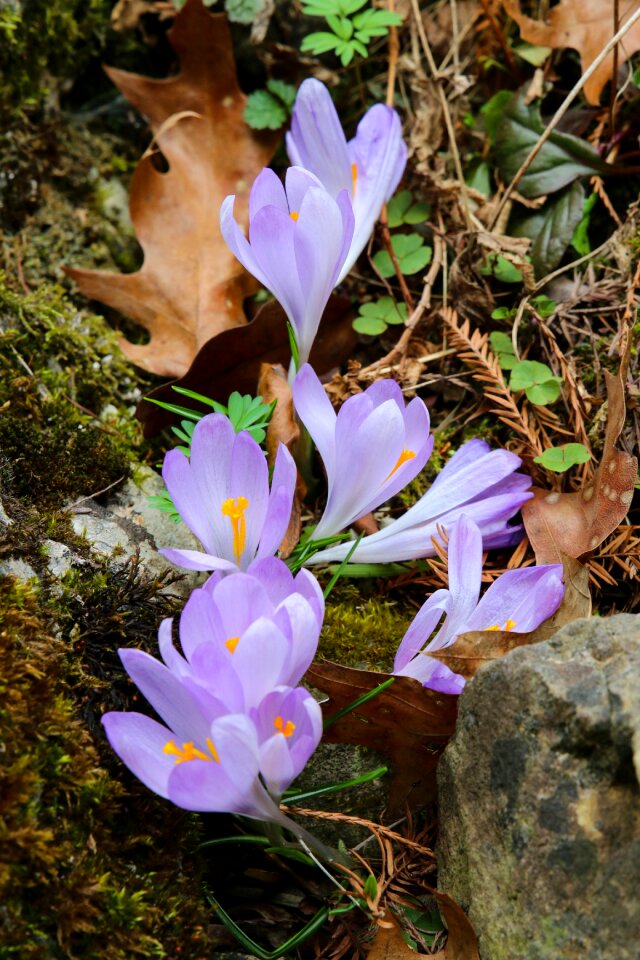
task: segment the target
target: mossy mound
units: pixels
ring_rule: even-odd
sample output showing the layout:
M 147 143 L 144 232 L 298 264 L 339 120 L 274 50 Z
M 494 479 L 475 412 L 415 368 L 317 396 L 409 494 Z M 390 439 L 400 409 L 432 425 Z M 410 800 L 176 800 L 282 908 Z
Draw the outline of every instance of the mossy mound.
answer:
M 325 617 L 318 652 L 321 657 L 349 666 L 387 670 L 391 669 L 395 652 L 412 618 L 412 611 L 394 602 L 367 596 L 362 582 L 342 580 L 332 593 L 325 611 Z
M 109 669 L 102 663 L 102 679 L 95 675 L 96 661 L 84 652 L 95 647 L 95 630 L 122 635 L 134 609 L 139 615 L 141 594 L 146 594 L 146 609 L 168 603 L 155 598 L 158 584 L 148 583 L 135 567 L 117 583 L 102 581 L 102 612 L 73 643 L 65 629 L 60 633 L 37 592 L 11 578 L 0 579 L 0 725 L 5 745 L 0 773 L 0 893 L 3 908 L 0 918 L 0 956 L 29 960 L 76 957 L 92 960 L 131 960 L 136 957 L 204 958 L 203 933 L 208 917 L 199 893 L 199 864 L 191 857 L 199 839 L 200 819 L 172 808 L 124 773 L 100 734 L 101 699 Z M 84 595 L 75 584 L 76 603 L 89 601 L 94 574 L 85 574 Z M 133 689 L 120 677 L 118 699 L 130 706 Z M 73 612 L 69 594 L 60 601 L 68 618 Z M 154 631 L 160 610 L 155 609 L 146 628 Z
M 7 110 L 37 106 L 48 96 L 55 94 L 61 82 L 68 78 L 76 77 L 86 64 L 103 49 L 113 0 L 9 0 L 0 7 L 0 82 L 0 101 Z
M 135 375 L 120 353 L 113 333 L 100 317 L 82 315 L 66 301 L 60 288 L 48 287 L 23 297 L 0 284 L 0 438 L 2 487 L 13 496 L 32 502 L 61 507 L 65 500 L 98 492 L 129 473 L 132 457 L 139 440 L 139 430 L 130 410 L 137 397 Z

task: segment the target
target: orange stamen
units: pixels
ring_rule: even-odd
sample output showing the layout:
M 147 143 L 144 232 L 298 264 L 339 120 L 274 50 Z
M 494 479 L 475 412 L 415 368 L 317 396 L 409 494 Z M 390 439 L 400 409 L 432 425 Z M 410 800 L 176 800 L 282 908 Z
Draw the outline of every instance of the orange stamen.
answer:
M 282 716 L 277 716 L 274 720 L 274 728 L 281 733 L 287 738 L 291 736 L 296 729 L 296 725 L 289 720 L 287 720 L 285 725 Z
M 289 215 L 291 219 L 295 222 L 298 221 L 299 217 L 299 213 L 295 211 L 291 211 Z
M 489 627 L 485 629 L 493 631 L 503 630 L 508 632 L 514 629 L 516 625 L 516 622 L 510 619 L 507 619 L 506 623 L 504 628 L 502 628 L 497 624 Z
M 353 194 L 355 194 L 358 176 L 357 165 L 356 163 L 351 163 L 352 185 L 352 190 Z
M 233 654 L 238 644 L 240 639 L 237 635 L 226 640 L 225 645 L 229 651 Z
M 230 519 L 233 531 L 233 548 L 236 561 L 238 565 L 245 547 L 246 537 L 246 520 L 243 512 L 248 508 L 249 504 L 248 500 L 241 496 L 237 498 L 230 498 L 224 501 L 221 508 L 222 514 Z
M 404 449 L 400 455 L 394 467 L 389 474 L 385 480 L 385 482 L 406 462 L 410 460 L 415 458 L 416 454 L 412 451 L 408 449 Z

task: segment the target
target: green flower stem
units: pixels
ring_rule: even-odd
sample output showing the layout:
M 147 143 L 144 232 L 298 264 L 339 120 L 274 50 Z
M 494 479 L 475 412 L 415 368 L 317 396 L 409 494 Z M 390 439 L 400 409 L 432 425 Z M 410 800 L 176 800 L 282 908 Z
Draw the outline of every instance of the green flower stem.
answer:
M 296 793 L 289 795 L 285 794 L 281 801 L 282 804 L 295 804 L 316 797 L 336 792 L 366 783 L 378 778 L 388 772 L 388 767 L 383 765 L 367 773 L 355 778 L 301 793 Z
M 394 682 L 395 677 L 391 676 L 374 688 L 356 699 L 329 717 L 325 719 L 323 726 L 324 730 L 328 729 L 332 725 L 344 716 L 368 701 L 389 687 Z

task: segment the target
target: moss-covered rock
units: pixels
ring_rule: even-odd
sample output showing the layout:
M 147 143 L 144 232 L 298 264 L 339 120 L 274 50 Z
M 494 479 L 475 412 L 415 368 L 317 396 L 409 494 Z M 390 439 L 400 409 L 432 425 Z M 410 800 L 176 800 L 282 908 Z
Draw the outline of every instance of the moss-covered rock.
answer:
M 106 705 L 130 706 L 132 689 L 122 676 L 115 652 L 118 638 L 147 635 L 154 630 L 162 604 L 168 613 L 166 597 L 156 601 L 157 587 L 133 568 L 118 579 L 88 570 L 57 600 L 59 624 L 52 619 L 42 596 L 11 578 L 0 579 L 0 727 L 4 744 L 0 778 L 0 956 L 32 960 L 78 957 L 94 960 L 131 960 L 136 957 L 178 957 L 200 960 L 207 955 L 202 945 L 207 912 L 199 892 L 199 864 L 194 858 L 201 820 L 168 806 L 123 772 L 101 736 L 99 718 Z
M 0 478 L 4 490 L 29 502 L 61 507 L 66 500 L 96 493 L 128 473 L 140 433 L 130 410 L 138 395 L 135 377 L 119 351 L 114 334 L 101 318 L 82 315 L 65 298 L 61 290 L 51 287 L 24 296 L 0 284 L 0 448 L 2 455 Z
M 331 600 L 326 604 L 324 624 L 319 646 L 319 653 L 321 657 L 349 666 L 387 670 L 391 668 L 396 650 L 412 618 L 412 612 L 396 602 L 366 596 L 361 582 L 342 580 L 331 594 Z

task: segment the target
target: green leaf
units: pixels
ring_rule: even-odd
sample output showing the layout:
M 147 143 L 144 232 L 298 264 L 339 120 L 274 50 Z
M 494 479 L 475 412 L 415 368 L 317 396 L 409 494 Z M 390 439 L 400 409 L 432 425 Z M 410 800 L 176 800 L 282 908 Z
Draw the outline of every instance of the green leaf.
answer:
M 545 364 L 535 361 L 525 360 L 519 362 L 512 371 L 509 385 L 511 390 L 516 391 L 520 391 L 525 390 L 537 384 L 542 384 L 553 378 L 553 374 L 550 368 Z
M 334 14 L 339 15 L 343 14 L 343 6 L 341 0 L 310 0 L 310 2 L 303 4 L 302 12 L 306 15 L 311 16 L 318 16 L 326 18 L 330 14 Z
M 574 233 L 571 240 L 571 244 L 579 256 L 585 256 L 591 252 L 591 246 L 588 234 L 592 211 L 598 200 L 598 196 L 595 192 L 585 199 L 581 218 L 575 229 Z
M 491 318 L 496 319 L 510 319 L 516 316 L 518 310 L 514 308 L 503 307 L 499 307 L 494 309 L 491 313 Z
M 227 13 L 228 19 L 232 22 L 247 25 L 252 23 L 264 5 L 264 0 L 225 0 L 224 6 Z
M 266 129 L 278 129 L 284 125 L 288 118 L 288 112 L 282 102 L 266 90 L 256 90 L 249 95 L 243 113 L 244 121 L 253 129 L 259 130 Z
M 332 33 L 325 32 L 317 32 L 307 35 L 303 40 L 300 48 L 302 52 L 310 52 L 316 56 L 337 48 L 341 40 Z
M 151 508 L 160 510 L 168 514 L 171 520 L 177 523 L 180 522 L 180 516 L 174 505 L 168 490 L 164 489 L 159 495 L 151 495 L 147 497 L 147 502 Z
M 387 206 L 387 223 L 390 228 L 398 227 L 404 224 L 414 224 L 424 222 L 429 214 L 430 208 L 427 204 L 421 203 L 413 203 L 413 198 L 410 190 L 403 190 L 396 194 L 389 202 Z
M 524 197 L 534 197 L 554 192 L 563 188 L 579 177 L 596 171 L 603 173 L 612 171 L 591 145 L 578 137 L 554 131 L 539 152 L 518 184 L 518 190 Z M 522 96 L 515 94 L 503 108 L 502 115 L 497 128 L 494 145 L 494 153 L 502 179 L 506 182 L 511 181 L 519 168 L 545 129 L 538 107 L 526 104 Z
M 516 392 L 524 390 L 528 400 L 532 403 L 538 405 L 544 405 L 555 402 L 560 394 L 561 386 L 561 378 L 554 375 L 547 365 L 536 361 L 525 360 L 517 363 L 511 370 L 510 383 L 510 388 Z
M 553 315 L 557 309 L 557 305 L 556 301 L 544 295 L 537 296 L 530 301 L 530 305 L 541 318 L 545 319 Z
M 567 248 L 570 244 L 575 230 L 582 216 L 585 194 L 582 185 L 575 181 L 569 188 L 548 200 L 542 209 L 543 218 L 540 227 L 532 238 L 534 242 L 529 252 L 534 267 L 536 278 L 540 279 L 552 271 L 560 262 Z
M 536 67 L 541 66 L 547 59 L 551 52 L 551 48 L 541 46 L 537 46 L 527 43 L 523 43 L 513 48 L 513 52 L 527 62 Z
M 518 362 L 514 352 L 513 344 L 511 339 L 508 335 L 501 331 L 493 331 L 489 338 L 493 351 L 496 355 L 501 368 L 505 370 L 511 370 Z
M 570 443 L 556 447 L 552 447 L 547 449 L 540 455 L 534 458 L 534 462 L 539 463 L 547 469 L 559 473 L 564 472 L 573 466 L 582 463 L 588 462 L 590 455 L 586 447 L 580 443 Z
M 502 90 L 497 93 L 485 104 L 480 109 L 480 114 L 486 134 L 491 145 L 495 142 L 498 129 L 503 117 L 504 109 L 513 96 L 512 92 L 507 90 Z
M 494 252 L 487 254 L 484 265 L 478 268 L 479 272 L 483 275 L 489 276 L 493 276 L 498 280 L 504 283 L 522 283 L 522 273 L 511 262 L 501 255 Z
M 337 36 L 344 41 L 348 41 L 352 37 L 354 28 L 353 24 L 348 18 L 333 16 L 327 16 L 326 19 L 329 26 L 336 36 Z
M 369 317 L 361 315 L 352 321 L 353 327 L 358 333 L 371 336 L 382 334 L 387 329 L 387 325 L 385 321 L 377 317 Z
M 491 185 L 491 174 L 489 165 L 486 161 L 480 160 L 471 164 L 465 177 L 465 181 L 469 187 L 477 191 L 487 197 L 490 197 L 492 192 Z
M 391 241 L 394 253 L 397 259 L 400 271 L 407 276 L 416 273 L 422 269 L 430 262 L 432 255 L 432 249 L 424 244 L 423 238 L 417 234 L 395 234 Z M 375 266 L 383 277 L 392 277 L 395 273 L 390 254 L 385 250 L 377 252 L 373 258 Z
M 370 900 L 374 900 L 377 895 L 378 889 L 376 878 L 373 874 L 369 874 L 366 879 L 363 888 L 365 894 Z
M 270 78 L 267 82 L 266 86 L 268 91 L 284 103 L 284 104 L 290 112 L 294 104 L 297 91 L 295 86 L 274 78 Z

